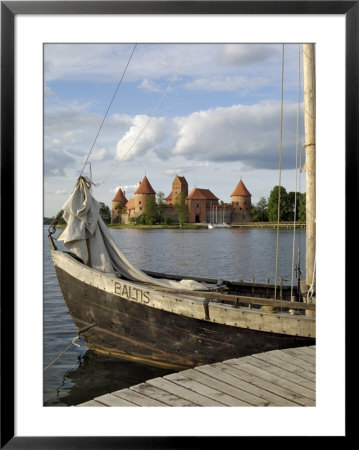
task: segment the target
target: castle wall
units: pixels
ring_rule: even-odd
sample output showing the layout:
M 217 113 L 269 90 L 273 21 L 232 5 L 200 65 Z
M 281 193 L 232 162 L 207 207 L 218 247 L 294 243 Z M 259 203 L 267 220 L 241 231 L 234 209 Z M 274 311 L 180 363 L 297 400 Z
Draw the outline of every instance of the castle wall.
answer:
M 233 211 L 231 215 L 231 223 L 233 224 L 240 223 L 251 222 L 252 218 L 251 217 L 251 213 L 249 212 L 235 212 Z
M 204 199 L 197 200 L 195 199 L 193 199 L 188 200 L 188 208 L 189 222 L 192 223 L 206 222 L 207 220 L 207 215 L 206 200 Z
M 213 210 L 207 210 L 206 215 L 206 222 L 210 223 L 213 222 L 223 223 L 222 222 L 229 224 L 232 222 L 232 210 L 227 207 L 224 212 L 224 214 L 222 209 L 218 209 L 217 214 L 217 221 L 215 211 L 213 215 Z M 223 215 L 224 215 L 224 219 L 223 220 Z

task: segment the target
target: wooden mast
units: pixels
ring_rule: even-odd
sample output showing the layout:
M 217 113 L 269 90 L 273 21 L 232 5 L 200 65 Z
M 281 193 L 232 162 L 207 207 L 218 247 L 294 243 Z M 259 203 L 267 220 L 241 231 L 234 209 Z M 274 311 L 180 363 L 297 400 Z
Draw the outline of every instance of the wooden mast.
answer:
M 303 65 L 304 87 L 304 113 L 305 135 L 305 160 L 306 182 L 306 285 L 310 287 L 315 280 L 315 262 L 316 240 L 316 140 L 316 131 L 315 76 L 315 51 L 314 44 L 303 44 Z

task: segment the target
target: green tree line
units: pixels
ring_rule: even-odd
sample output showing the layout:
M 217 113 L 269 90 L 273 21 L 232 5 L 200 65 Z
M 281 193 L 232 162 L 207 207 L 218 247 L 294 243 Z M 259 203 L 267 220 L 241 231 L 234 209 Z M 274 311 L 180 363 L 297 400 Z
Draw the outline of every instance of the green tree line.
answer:
M 279 221 L 294 221 L 294 219 L 299 222 L 305 222 L 306 218 L 306 194 L 298 192 L 287 192 L 285 188 L 281 186 L 279 192 L 279 186 L 275 186 L 272 190 L 268 199 L 264 197 L 260 198 L 256 205 L 252 207 L 252 222 L 275 222 L 278 218 L 278 199 L 280 196 Z

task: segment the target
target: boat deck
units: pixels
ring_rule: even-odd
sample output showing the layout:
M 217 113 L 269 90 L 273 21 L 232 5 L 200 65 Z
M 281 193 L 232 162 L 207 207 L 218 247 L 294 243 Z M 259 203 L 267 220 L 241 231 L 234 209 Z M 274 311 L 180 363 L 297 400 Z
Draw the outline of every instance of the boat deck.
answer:
M 316 346 L 308 346 L 281 350 L 276 350 L 245 357 L 227 360 L 223 362 L 200 366 L 162 377 L 148 380 L 140 384 L 100 396 L 76 406 L 170 406 L 174 407 L 185 406 L 315 406 L 316 396 L 315 384 L 316 380 Z

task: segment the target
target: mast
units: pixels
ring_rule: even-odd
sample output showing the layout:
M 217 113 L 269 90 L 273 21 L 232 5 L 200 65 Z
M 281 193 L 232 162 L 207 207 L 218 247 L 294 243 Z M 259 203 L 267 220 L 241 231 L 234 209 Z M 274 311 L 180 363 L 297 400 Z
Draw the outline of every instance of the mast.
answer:
M 305 135 L 305 160 L 306 182 L 306 285 L 311 286 L 315 280 L 315 261 L 316 239 L 316 159 L 315 155 L 316 151 L 316 114 L 315 95 L 316 91 L 315 86 L 315 51 L 314 44 L 303 44 L 303 65 L 304 87 L 304 113 Z

